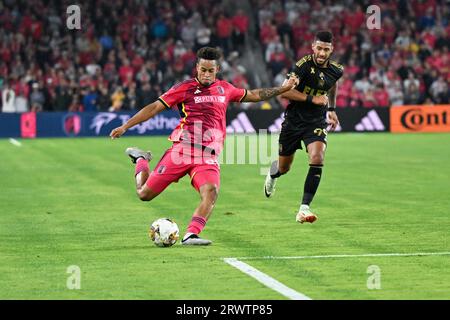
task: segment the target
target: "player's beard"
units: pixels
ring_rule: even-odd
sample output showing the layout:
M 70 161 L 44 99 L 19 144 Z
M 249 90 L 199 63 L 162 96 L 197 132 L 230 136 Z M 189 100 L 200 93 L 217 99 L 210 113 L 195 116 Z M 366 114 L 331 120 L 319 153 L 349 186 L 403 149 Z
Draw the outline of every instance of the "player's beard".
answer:
M 329 56 L 326 58 L 324 58 L 322 63 L 319 63 L 318 59 L 320 58 L 316 55 L 315 54 L 315 59 L 316 63 L 320 66 L 322 66 L 326 65 L 326 64 L 330 58 L 330 56 Z

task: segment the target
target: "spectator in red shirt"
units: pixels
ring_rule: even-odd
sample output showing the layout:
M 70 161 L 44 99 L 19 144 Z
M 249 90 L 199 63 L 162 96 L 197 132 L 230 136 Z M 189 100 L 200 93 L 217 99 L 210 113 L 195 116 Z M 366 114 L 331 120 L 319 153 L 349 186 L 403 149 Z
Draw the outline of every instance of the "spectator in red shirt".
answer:
M 288 66 L 288 60 L 282 46 L 280 47 L 276 47 L 274 52 L 271 55 L 269 59 L 269 65 L 272 71 L 272 75 L 274 76 L 279 73 L 282 69 Z
M 376 100 L 374 91 L 371 89 L 369 89 L 364 95 L 362 100 L 363 104 L 363 107 L 367 108 L 371 108 L 376 107 L 378 102 Z
M 36 19 L 33 19 L 31 25 L 30 30 L 34 41 L 39 41 L 41 38 L 43 30 L 43 26 L 42 22 Z
M 362 95 L 356 88 L 352 87 L 351 92 L 349 99 L 349 106 L 352 107 L 358 107 L 362 106 Z
M 275 25 L 270 22 L 272 21 L 266 20 L 260 30 L 260 39 L 263 45 L 266 46 L 267 46 L 270 41 L 272 41 L 278 34 Z
M 239 47 L 243 45 L 245 41 L 245 38 L 247 34 L 249 26 L 249 19 L 242 9 L 239 9 L 236 13 L 232 18 L 232 23 L 234 28 L 233 37 L 233 43 L 237 45 Z
M 436 37 L 434 33 L 434 31 L 429 28 L 427 28 L 422 32 L 421 37 L 426 44 L 431 48 L 433 48 L 435 47 Z
M 128 86 L 128 84 L 129 80 L 134 78 L 134 71 L 132 67 L 131 68 L 130 63 L 128 59 L 124 59 L 123 61 L 123 65 L 119 68 L 119 75 L 120 79 L 124 86 Z
M 233 28 L 233 24 L 232 20 L 225 15 L 226 14 L 221 13 L 216 23 L 217 35 L 219 42 L 220 47 L 223 49 L 224 55 L 226 57 L 227 57 L 231 49 L 231 39 Z
M 354 78 L 360 72 L 360 68 L 356 63 L 354 58 L 351 58 L 348 64 L 345 69 L 346 74 L 350 75 L 349 76 L 349 77 Z
M 380 107 L 389 107 L 390 103 L 389 99 L 389 95 L 385 88 L 384 88 L 383 84 L 378 84 L 374 93 L 375 98 L 376 102 L 376 105 Z
M 8 48 L 8 43 L 5 41 L 4 40 L 0 49 L 0 57 L 2 61 L 7 63 L 11 62 L 11 57 L 12 59 L 11 52 L 11 51 L 9 47 Z
M 356 9 L 352 12 L 347 12 L 344 17 L 344 22 L 350 32 L 354 34 L 358 31 L 365 21 L 365 13 L 362 11 L 361 6 L 358 5 Z

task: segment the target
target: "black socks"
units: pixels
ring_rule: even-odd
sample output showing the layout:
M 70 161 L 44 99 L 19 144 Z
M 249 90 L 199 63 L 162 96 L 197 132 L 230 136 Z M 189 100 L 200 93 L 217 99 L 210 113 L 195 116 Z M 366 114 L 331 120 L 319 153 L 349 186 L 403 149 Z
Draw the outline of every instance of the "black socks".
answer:
M 312 201 L 317 190 L 319 185 L 322 173 L 322 169 L 323 165 L 314 165 L 310 164 L 310 167 L 305 181 L 304 188 L 304 192 L 303 196 L 302 203 L 303 204 L 309 205 Z
M 270 175 L 272 179 L 274 179 L 279 177 L 285 173 L 280 173 L 278 167 L 278 160 L 276 160 L 272 162 L 270 169 Z

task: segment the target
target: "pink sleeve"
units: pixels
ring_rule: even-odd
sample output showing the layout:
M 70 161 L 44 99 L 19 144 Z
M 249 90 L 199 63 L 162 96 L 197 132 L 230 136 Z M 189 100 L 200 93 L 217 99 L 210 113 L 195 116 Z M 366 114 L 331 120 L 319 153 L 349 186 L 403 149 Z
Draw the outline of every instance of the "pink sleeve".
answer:
M 238 88 L 234 87 L 231 83 L 228 83 L 227 91 L 228 93 L 228 100 L 231 102 L 242 102 L 242 101 L 245 97 L 247 95 L 247 91 L 246 89 Z
M 158 100 L 162 102 L 166 108 L 170 108 L 182 102 L 184 99 L 186 91 L 184 86 L 183 83 L 179 83 L 181 84 L 177 84 L 172 87 L 166 92 L 159 97 Z

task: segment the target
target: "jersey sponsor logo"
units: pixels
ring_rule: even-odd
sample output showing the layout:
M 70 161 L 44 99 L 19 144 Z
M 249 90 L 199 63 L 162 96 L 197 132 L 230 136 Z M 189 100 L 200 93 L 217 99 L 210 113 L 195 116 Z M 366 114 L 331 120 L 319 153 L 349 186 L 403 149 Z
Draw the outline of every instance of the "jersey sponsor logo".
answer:
M 310 87 L 306 85 L 305 86 L 302 92 L 309 95 L 316 96 L 324 95 L 328 92 L 327 91 L 315 88 Z
M 248 117 L 245 112 L 240 112 L 234 120 L 233 119 L 228 127 L 227 125 L 226 132 L 229 133 L 254 133 L 256 132 Z
M 225 103 L 226 101 L 225 96 L 196 96 L 198 97 L 194 97 L 194 101 L 196 104 L 199 103 L 211 102 L 216 103 Z
M 355 130 L 358 131 L 384 131 L 385 127 L 382 121 L 379 116 L 375 110 L 370 110 L 372 111 L 368 112 L 367 116 L 363 117 L 360 122 L 355 125 Z

